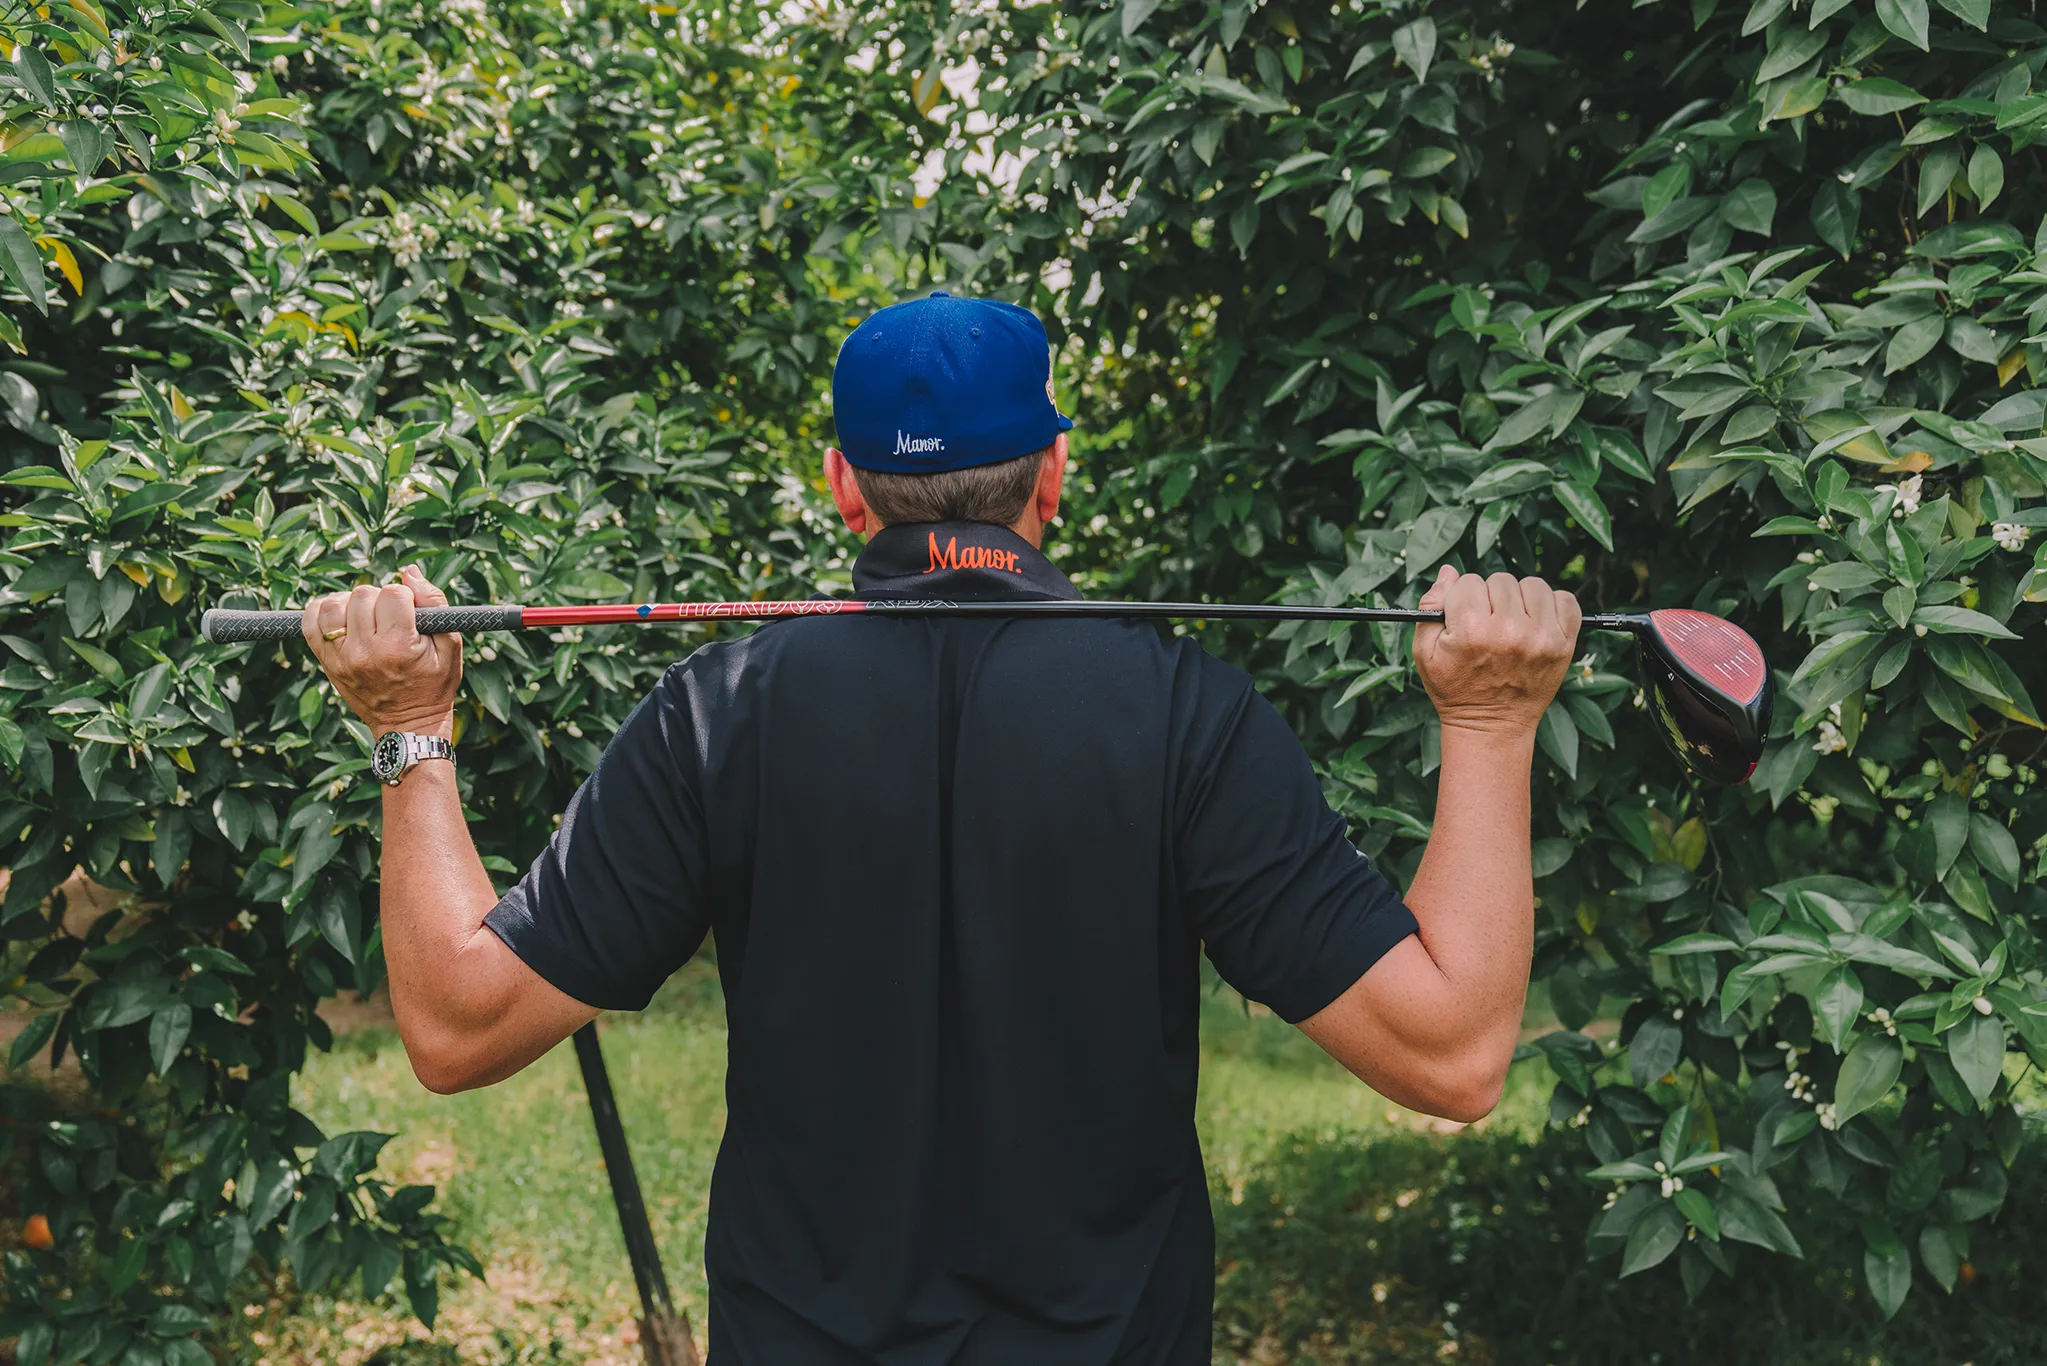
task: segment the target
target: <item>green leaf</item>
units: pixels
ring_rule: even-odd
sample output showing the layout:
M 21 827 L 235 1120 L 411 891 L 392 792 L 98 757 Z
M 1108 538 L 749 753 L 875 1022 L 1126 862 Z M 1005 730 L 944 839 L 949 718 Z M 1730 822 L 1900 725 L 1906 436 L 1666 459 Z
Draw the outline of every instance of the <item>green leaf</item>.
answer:
M 1951 186 L 1961 167 L 1959 150 L 1952 145 L 1942 145 L 1927 154 L 1921 165 L 1916 216 L 1922 217 L 1938 204 Z
M 58 134 L 66 152 L 66 158 L 78 175 L 88 177 L 94 175 L 113 147 L 112 138 L 90 122 L 79 120 L 69 120 L 59 126 Z
M 1818 1031 L 1837 1051 L 1842 1049 L 1860 1012 L 1864 997 L 1862 984 L 1852 968 L 1845 963 L 1830 969 L 1813 991 L 1811 999 Z
M 1936 843 L 1935 876 L 1944 876 L 1960 854 L 1969 833 L 1969 813 L 1967 802 L 1952 793 L 1935 798 L 1927 810 L 1927 824 L 1933 831 Z
M 395 1135 L 370 1131 L 352 1131 L 331 1138 L 319 1146 L 311 1163 L 312 1173 L 333 1177 L 337 1182 L 346 1183 L 372 1168 L 382 1150 Z
M 338 1194 L 335 1184 L 326 1178 L 310 1177 L 300 1184 L 298 1201 L 292 1206 L 286 1234 L 288 1242 L 301 1245 L 323 1232 L 334 1219 Z
M 110 1295 L 122 1295 L 140 1275 L 149 1250 L 149 1244 L 142 1239 L 123 1234 L 118 1243 L 114 1255 L 102 1262 L 102 1278 Z
M 66 635 L 64 643 L 100 676 L 117 685 L 125 681 L 126 675 L 120 664 L 110 655 L 97 647 Z
M 1502 462 L 1474 478 L 1461 494 L 1463 500 L 1469 502 L 1485 502 L 1532 491 L 1549 485 L 1553 477 L 1551 467 L 1539 461 L 1520 459 Z
M 1439 507 L 1423 512 L 1410 529 L 1404 556 L 1406 577 L 1411 578 L 1433 570 L 1442 560 L 1445 554 L 1463 535 L 1473 517 L 1473 510 L 1467 507 Z
M 1916 363 L 1930 352 L 1941 340 L 1945 331 L 1945 320 L 1938 314 L 1909 321 L 1894 333 L 1885 354 L 1885 373 L 1890 374 Z
M 1832 90 L 1825 76 L 1815 75 L 1792 83 L 1782 89 L 1767 112 L 1764 122 L 1797 118 L 1813 112 L 1822 106 Z
M 1680 159 L 1673 162 L 1650 179 L 1644 191 L 1640 208 L 1645 220 L 1653 218 L 1671 204 L 1688 193 L 1693 181 L 1694 169 L 1690 162 Z
M 1610 514 L 1595 490 L 1591 487 L 1565 481 L 1553 485 L 1552 492 L 1571 515 L 1602 547 L 1609 551 L 1614 550 Z
M 1837 1124 L 1842 1124 L 1880 1102 L 1895 1083 L 1901 1071 L 1903 1059 L 1902 1047 L 1897 1039 L 1879 1034 L 1862 1037 L 1854 1046 L 1843 1063 L 1837 1078 L 1834 1100 Z
M 1665 1015 L 1652 1015 L 1643 1021 L 1629 1045 L 1628 1058 L 1630 1077 L 1637 1088 L 1646 1089 L 1674 1071 L 1681 1057 L 1683 1044 L 1682 1028 Z
M 406 1250 L 404 1258 L 404 1275 L 409 1303 L 415 1315 L 428 1328 L 432 1327 L 437 1313 L 438 1295 L 437 1269 L 424 1248 L 415 1247 Z
M 149 1319 L 149 1331 L 160 1337 L 169 1337 L 192 1333 L 203 1329 L 207 1323 L 206 1317 L 195 1307 L 182 1304 L 165 1304 L 156 1309 Z
M 1868 1247 L 1864 1256 L 1864 1274 L 1875 1302 L 1886 1320 L 1892 1318 L 1909 1293 L 1911 1278 L 1910 1259 L 1904 1248 L 1894 1240 L 1885 1248 Z
M 1941 878 L 1942 887 L 1957 906 L 1988 923 L 1994 923 L 1997 917 L 1996 907 L 1973 860 L 1964 858 L 1957 861 Z
M 296 844 L 291 871 L 291 886 L 294 891 L 306 885 L 333 857 L 341 847 L 342 837 L 332 829 L 331 813 L 309 824 L 301 830 Z
M 1753 77 L 1757 85 L 1788 75 L 1803 66 L 1824 48 L 1828 34 L 1823 30 L 1817 31 L 1794 25 L 1787 25 L 1774 31 L 1770 49 Z
M 1949 320 L 1946 337 L 1950 348 L 1965 358 L 1992 365 L 1999 361 L 2002 349 L 1992 332 L 1973 318 L 1957 316 Z
M 16 1346 L 16 1366 L 44 1366 L 48 1360 L 56 1338 L 56 1325 L 47 1318 L 37 1317 L 22 1328 Z
M 1395 679 L 1402 677 L 1407 671 L 1405 666 L 1396 664 L 1383 664 L 1369 669 L 1352 679 L 1334 705 L 1340 707 L 1354 698 Z
M 1534 841 L 1531 847 L 1532 864 L 1535 877 L 1547 877 L 1562 869 L 1570 862 L 1575 847 L 1570 840 L 1561 838 L 1551 838 Z
M 27 296 L 30 302 L 40 313 L 47 315 L 49 310 L 43 260 L 40 252 L 13 216 L 0 214 L 0 271 Z M 17 55 L 30 49 L 23 45 L 17 48 Z
M 1159 6 L 1161 0 L 1123 0 L 1121 11 L 1121 33 L 1125 40 L 1132 38 L 1144 23 Z
M 2003 163 L 1997 152 L 1986 143 L 1979 143 L 1971 155 L 1967 172 L 1967 182 L 1980 207 L 1986 207 L 1999 197 L 2005 182 L 2005 171 Z
M 1564 426 L 1583 407 L 1584 395 L 1581 390 L 1556 388 L 1535 397 L 1508 416 L 1485 446 L 1487 451 L 1523 444 L 1541 435 L 1552 436 L 1558 434 L 1560 416 Z
M 1683 936 L 1650 950 L 1653 954 L 1674 956 L 1687 954 L 1738 950 L 1740 946 L 1737 942 L 1722 935 L 1696 933 Z
M 1969 845 L 1979 864 L 1988 872 L 2014 889 L 2018 886 L 2022 873 L 2021 855 L 2016 841 L 2008 828 L 1985 812 L 1974 812 L 1970 814 Z
M 1425 80 L 1432 63 L 1437 44 L 1437 30 L 1433 20 L 1424 15 L 1394 31 L 1392 38 L 1393 48 L 1399 60 L 1413 72 L 1418 83 Z
M 1942 7 L 1963 20 L 1979 31 L 1986 31 L 1991 13 L 1992 0 L 1940 0 Z
M 1939 1224 L 1928 1224 L 1919 1234 L 1918 1245 L 1921 1263 L 1944 1291 L 1952 1293 L 1959 1274 L 1960 1260 L 1946 1231 Z
M 1971 609 L 1949 606 L 1931 606 L 1918 608 L 1913 614 L 1912 621 L 1915 626 L 1924 626 L 1930 631 L 1946 633 L 1968 633 L 1995 639 L 2019 639 L 2017 635 L 1993 618 Z
M 181 949 L 180 956 L 195 967 L 235 975 L 253 975 L 253 969 L 232 953 L 216 946 L 200 945 Z
M 1430 146 L 1416 149 L 1403 158 L 1399 168 L 1399 175 L 1406 179 L 1422 178 L 1435 174 L 1456 161 L 1457 155 L 1452 149 Z
M 50 63 L 40 49 L 27 42 L 18 42 L 13 51 L 13 67 L 21 85 L 43 105 L 52 107 L 57 103 L 55 76 Z
M 1598 1013 L 1601 992 L 1588 982 L 1576 966 L 1567 965 L 1551 975 L 1548 981 L 1551 1003 L 1560 1023 L 1567 1029 L 1578 1029 L 1590 1021 Z M 1589 1073 L 1581 1079 L 1580 1095 L 1590 1089 Z
M 1795 1237 L 1778 1214 L 1745 1190 L 1729 1186 L 1720 1192 L 1716 1205 L 1723 1237 L 1745 1242 L 1796 1257 L 1802 1256 L 1802 1250 Z
M 165 1077 L 176 1061 L 190 1034 L 193 1016 L 190 1006 L 181 1003 L 168 1006 L 160 1010 L 152 1017 L 149 1030 L 149 1047 L 156 1076 Z
M 1670 1202 L 1660 1202 L 1635 1224 L 1629 1235 L 1623 1254 L 1620 1274 L 1624 1278 L 1654 1267 L 1669 1257 L 1683 1241 L 1686 1221 Z
M 1539 722 L 1537 736 L 1541 749 L 1568 775 L 1575 778 L 1578 764 L 1579 748 L 1579 732 L 1564 703 L 1560 699 L 1552 701 Z
M 1718 1220 L 1711 1203 L 1704 1193 L 1693 1187 L 1688 1187 L 1673 1196 L 1673 1203 L 1688 1223 L 1707 1239 L 1718 1242 L 1720 1234 Z
M 1923 51 L 1929 50 L 1929 12 L 1926 0 L 1876 0 L 1876 12 L 1883 26 L 1894 35 Z
M 1926 103 L 1926 97 L 1897 81 L 1880 77 L 1870 77 L 1853 82 L 1840 90 L 1839 97 L 1854 112 L 1868 116 L 1884 116 Z
M 1674 202 L 1652 218 L 1646 219 L 1629 234 L 1628 242 L 1647 244 L 1666 240 L 1688 230 L 1713 211 L 1719 201 L 1713 196 L 1687 196 Z
M 399 1268 L 401 1257 L 400 1246 L 394 1238 L 380 1230 L 369 1230 L 361 1264 L 361 1285 L 364 1298 L 373 1300 L 382 1294 Z
M 16 1069 L 24 1067 L 47 1045 L 54 1034 L 63 1011 L 53 1008 L 33 1016 L 12 1042 L 9 1052 L 9 1067 Z
M 1972 1009 L 1942 1037 L 1952 1064 L 1978 1105 L 1985 1106 L 2001 1075 L 2006 1049 L 2006 1041 L 2002 1022 L 1994 1015 L 1981 1014 Z
M 135 517 L 174 501 L 180 497 L 192 493 L 188 486 L 171 483 L 152 483 L 125 495 L 116 504 L 111 521 L 116 523 Z
M 1272 387 L 1264 401 L 1264 406 L 1268 408 L 1274 406 L 1294 393 L 1317 370 L 1323 367 L 1324 360 L 1317 358 L 1302 362 Z

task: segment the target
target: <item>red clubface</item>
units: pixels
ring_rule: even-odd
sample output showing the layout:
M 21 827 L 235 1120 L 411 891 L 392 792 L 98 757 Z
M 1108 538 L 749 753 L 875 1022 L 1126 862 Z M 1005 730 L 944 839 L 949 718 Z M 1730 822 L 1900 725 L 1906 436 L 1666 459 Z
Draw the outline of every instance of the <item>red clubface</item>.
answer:
M 1756 701 L 1767 681 L 1767 670 L 1759 647 L 1747 633 L 1719 617 L 1688 609 L 1662 609 L 1649 612 L 1652 626 L 1671 654 L 1697 677 L 1745 707 Z

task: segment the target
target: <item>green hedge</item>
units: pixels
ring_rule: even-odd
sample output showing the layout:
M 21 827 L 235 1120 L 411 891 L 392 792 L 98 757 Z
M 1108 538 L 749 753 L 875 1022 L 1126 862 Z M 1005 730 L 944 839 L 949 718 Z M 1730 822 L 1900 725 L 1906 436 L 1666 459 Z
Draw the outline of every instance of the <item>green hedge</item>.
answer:
M 2047 1201 L 2047 1151 L 2036 1131 L 2013 1169 L 2009 1213 L 1981 1237 L 1953 1296 L 1916 1296 L 1888 1324 L 1870 1308 L 1856 1223 L 1811 1187 L 1788 1188 L 1791 1221 L 1810 1234 L 1811 1260 L 1750 1267 L 1689 1299 L 1675 1279 L 1615 1288 L 1608 1270 L 1585 1259 L 1578 1232 L 1598 1211 L 1600 1196 L 1578 1179 L 1582 1166 L 1575 1141 L 1556 1133 L 1536 1143 L 1477 1133 L 1447 1144 L 1417 1135 L 1360 1142 L 1347 1136 L 1303 1135 L 1280 1145 L 1241 1190 L 1215 1192 L 1220 1262 L 1216 1317 L 1218 1361 L 1284 1360 L 1315 1365 L 1441 1361 L 1443 1344 L 1456 1341 L 1455 1359 L 1507 1366 L 1703 1366 L 1730 1362 L 1767 1366 L 1888 1366 L 2019 1366 L 2047 1354 L 2047 1330 L 2037 1310 L 2037 1253 Z
M 6 1321 L 27 1360 L 198 1361 L 192 1326 L 235 1300 L 243 1266 L 289 1260 L 303 1282 L 401 1283 L 430 1317 L 437 1266 L 462 1263 L 418 1190 L 391 1192 L 373 1173 L 378 1138 L 317 1134 L 287 1104 L 323 996 L 377 982 L 373 824 L 361 736 L 297 650 L 200 645 L 196 612 L 212 603 L 287 603 L 421 559 L 461 600 L 793 595 L 844 582 L 845 551 L 814 481 L 831 347 L 866 309 L 937 283 L 1022 299 L 1048 316 L 1085 441 L 1056 555 L 1093 593 L 1410 602 L 1435 562 L 1544 572 L 1598 606 L 1693 605 L 1741 619 L 1780 666 L 1771 749 L 1751 786 L 1700 790 L 1655 745 L 1616 643 L 1595 638 L 1540 732 L 1538 972 L 1567 1027 L 1538 1044 L 1561 1079 L 1554 1117 L 1613 1208 L 1586 1212 L 1604 1267 L 1696 1294 L 1852 1227 L 1875 1306 L 1952 1283 L 2010 1197 L 2016 1076 L 2047 1055 L 2040 795 L 2047 295 L 2035 137 L 2047 130 L 2047 32 L 1988 0 L 1559 6 L 1124 2 L 963 10 L 920 4 L 769 13 L 753 5 L 183 3 L 163 11 L 61 0 L 0 22 L 11 60 L 0 93 L 0 528 L 0 861 L 12 870 L 0 924 L 15 992 L 37 1010 L 15 1059 L 77 1057 L 93 1102 L 77 1120 L 25 1132 L 19 1207 L 49 1214 L 57 1246 L 8 1256 Z M 477 643 L 463 715 L 466 795 L 495 872 L 519 867 L 635 695 L 690 637 L 597 631 Z M 1398 632 L 1204 632 L 1288 708 L 1369 850 L 1404 873 L 1425 837 L 1436 742 Z M 135 900 L 89 927 L 53 892 L 75 868 Z M 1623 1019 L 1619 1049 L 1578 1033 L 1603 1007 Z

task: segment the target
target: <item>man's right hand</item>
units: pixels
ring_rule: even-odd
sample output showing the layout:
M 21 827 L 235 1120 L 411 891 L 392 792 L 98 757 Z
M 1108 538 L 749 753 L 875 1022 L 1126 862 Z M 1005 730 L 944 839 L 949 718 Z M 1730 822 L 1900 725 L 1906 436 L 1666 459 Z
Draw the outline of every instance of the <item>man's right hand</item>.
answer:
M 1515 736 L 1531 734 L 1560 687 L 1575 652 L 1582 611 L 1573 593 L 1551 589 L 1541 578 L 1516 579 L 1512 574 L 1462 575 L 1446 564 L 1419 606 L 1445 612 L 1446 622 L 1416 627 L 1414 653 L 1420 677 L 1444 727 Z
M 303 612 L 302 633 L 338 694 L 375 736 L 391 729 L 453 737 L 453 708 L 462 673 L 462 639 L 458 634 L 420 635 L 416 629 L 416 609 L 447 607 L 446 593 L 427 580 L 418 565 L 406 565 L 399 583 L 380 587 L 366 585 L 310 600 Z

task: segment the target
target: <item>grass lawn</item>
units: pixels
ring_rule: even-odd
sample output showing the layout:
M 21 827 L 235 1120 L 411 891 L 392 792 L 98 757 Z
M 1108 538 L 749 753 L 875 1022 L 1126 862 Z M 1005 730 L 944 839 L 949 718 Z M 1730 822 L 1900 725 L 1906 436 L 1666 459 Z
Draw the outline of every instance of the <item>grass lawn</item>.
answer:
M 373 1304 L 281 1293 L 237 1326 L 236 1356 L 247 1363 L 361 1366 L 374 1361 L 637 1363 L 635 1292 L 572 1051 L 566 1044 L 498 1087 L 440 1098 L 417 1085 L 391 1028 L 375 1021 L 344 1028 L 332 1054 L 316 1058 L 300 1078 L 296 1103 L 330 1133 L 366 1128 L 399 1134 L 385 1154 L 385 1170 L 401 1180 L 435 1183 L 463 1238 L 487 1266 L 489 1282 L 445 1281 L 439 1323 L 430 1335 L 411 1322 L 395 1300 Z M 610 1017 L 602 1027 L 603 1046 L 672 1288 L 702 1337 L 705 1292 L 700 1264 L 710 1172 L 723 1119 L 724 1028 L 715 978 L 708 965 L 692 965 L 640 1017 Z M 1297 1031 L 1222 989 L 1206 998 L 1199 1130 L 1219 1198 L 1229 1200 L 1283 1136 L 1432 1128 L 1432 1122 L 1393 1106 L 1358 1083 Z M 1486 1127 L 1531 1132 L 1541 1121 L 1550 1082 L 1539 1062 L 1517 1065 L 1506 1101 Z

